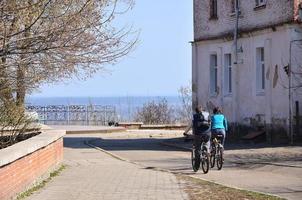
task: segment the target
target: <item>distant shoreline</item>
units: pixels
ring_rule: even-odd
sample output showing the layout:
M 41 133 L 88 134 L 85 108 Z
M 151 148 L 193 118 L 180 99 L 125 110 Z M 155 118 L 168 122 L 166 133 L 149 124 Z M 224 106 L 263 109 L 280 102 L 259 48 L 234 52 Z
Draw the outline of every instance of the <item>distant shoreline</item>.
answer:
M 179 95 L 177 94 L 173 95 L 122 95 L 104 96 L 42 96 L 36 95 L 38 96 L 33 95 L 31 96 L 27 96 L 27 98 L 135 98 L 139 97 L 144 98 L 149 98 L 166 97 L 179 97 Z
M 175 108 L 181 106 L 181 100 L 179 96 L 125 96 L 121 97 L 30 97 L 26 98 L 26 105 L 40 106 L 63 105 L 65 106 L 70 105 L 91 105 L 114 106 L 118 114 L 124 119 L 131 120 L 139 108 L 143 107 L 143 105 L 149 102 L 153 101 L 157 102 L 163 99 L 167 100 L 168 105 Z

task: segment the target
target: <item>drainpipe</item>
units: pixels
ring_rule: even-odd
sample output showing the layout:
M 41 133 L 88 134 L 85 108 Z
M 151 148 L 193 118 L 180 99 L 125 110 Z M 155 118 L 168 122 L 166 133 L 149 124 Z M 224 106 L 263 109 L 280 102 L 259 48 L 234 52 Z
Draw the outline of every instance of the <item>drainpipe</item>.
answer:
M 191 42 L 192 48 L 192 89 L 192 110 L 194 110 L 199 103 L 198 98 L 198 92 L 199 94 L 198 87 L 198 50 L 197 43 L 195 42 Z
M 220 76 L 221 84 L 220 82 L 221 87 L 220 92 L 221 97 L 220 102 L 221 108 L 224 109 L 224 100 L 223 102 L 224 98 L 223 100 L 224 94 L 224 83 L 223 85 L 224 81 L 224 66 L 225 68 L 223 61 L 223 56 L 224 58 L 223 52 L 223 48 L 221 47 L 219 47 L 220 51 L 220 61 L 221 65 Z
M 238 37 L 238 31 L 239 15 L 239 9 L 238 0 L 235 0 L 235 12 L 236 20 L 234 34 L 234 38 L 235 54 L 235 59 L 234 64 L 237 65 L 238 61 L 238 41 L 237 43 Z
M 234 66 L 236 70 L 235 71 L 236 76 L 235 77 L 235 91 L 234 89 L 235 95 L 234 94 L 235 101 L 235 114 L 233 114 L 235 123 L 237 125 L 237 129 L 238 127 L 239 105 L 238 98 L 239 100 L 238 90 L 239 86 L 238 79 L 239 74 L 238 65 L 238 32 L 239 14 L 239 0 L 235 0 L 235 12 L 236 20 L 234 32 L 234 50 L 235 48 L 234 55 L 235 59 L 234 60 Z M 234 113 L 234 108 L 233 111 Z

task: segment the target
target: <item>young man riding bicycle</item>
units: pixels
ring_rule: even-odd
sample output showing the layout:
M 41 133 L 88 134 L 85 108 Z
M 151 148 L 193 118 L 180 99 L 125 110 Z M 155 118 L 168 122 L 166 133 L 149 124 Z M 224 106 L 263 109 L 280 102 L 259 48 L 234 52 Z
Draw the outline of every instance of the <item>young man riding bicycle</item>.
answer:
M 194 145 L 196 149 L 196 150 L 200 150 L 200 149 L 202 142 L 206 143 L 206 146 L 209 153 L 210 151 L 210 147 L 211 129 L 211 125 L 209 117 L 209 113 L 205 111 L 203 111 L 201 106 L 197 106 L 195 110 L 195 114 L 193 116 L 193 125 Z
M 201 164 L 202 169 L 204 173 L 208 173 L 209 169 L 210 155 L 210 146 L 211 130 L 210 126 L 209 113 L 205 111 L 202 111 L 202 107 L 198 106 L 195 110 L 196 112 L 193 116 L 193 128 L 194 142 L 191 154 L 192 167 L 193 167 L 194 172 L 197 172 Z

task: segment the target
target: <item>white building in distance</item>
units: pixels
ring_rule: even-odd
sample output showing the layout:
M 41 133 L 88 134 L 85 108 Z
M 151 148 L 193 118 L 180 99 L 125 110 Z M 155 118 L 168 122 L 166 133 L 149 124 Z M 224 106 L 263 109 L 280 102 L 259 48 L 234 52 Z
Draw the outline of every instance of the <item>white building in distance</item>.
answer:
M 236 25 L 236 0 L 194 0 L 194 40 L 192 44 L 192 78 L 193 106 L 200 104 L 209 110 L 216 106 L 221 106 L 230 123 L 234 125 L 232 130 L 240 130 L 239 127 L 248 127 L 265 131 L 267 142 L 274 142 L 282 139 L 291 140 L 291 132 L 295 137 L 299 135 L 295 115 L 300 104 L 300 115 L 302 115 L 302 21 L 302 0 L 238 0 L 238 27 L 237 54 L 235 50 L 234 34 Z M 241 137 L 244 132 L 236 132 L 237 136 Z M 292 73 L 285 73 L 289 69 Z M 290 80 L 288 74 L 291 74 Z

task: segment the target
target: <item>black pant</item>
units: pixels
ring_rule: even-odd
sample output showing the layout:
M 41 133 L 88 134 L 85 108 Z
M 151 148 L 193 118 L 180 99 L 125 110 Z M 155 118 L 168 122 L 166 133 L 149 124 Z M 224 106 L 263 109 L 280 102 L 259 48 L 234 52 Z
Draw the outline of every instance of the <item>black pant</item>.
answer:
M 194 138 L 194 145 L 196 150 L 200 151 L 202 142 L 204 142 L 206 147 L 207 147 L 207 151 L 210 152 L 210 144 L 211 132 L 207 132 L 200 134 L 196 135 L 195 133 Z

